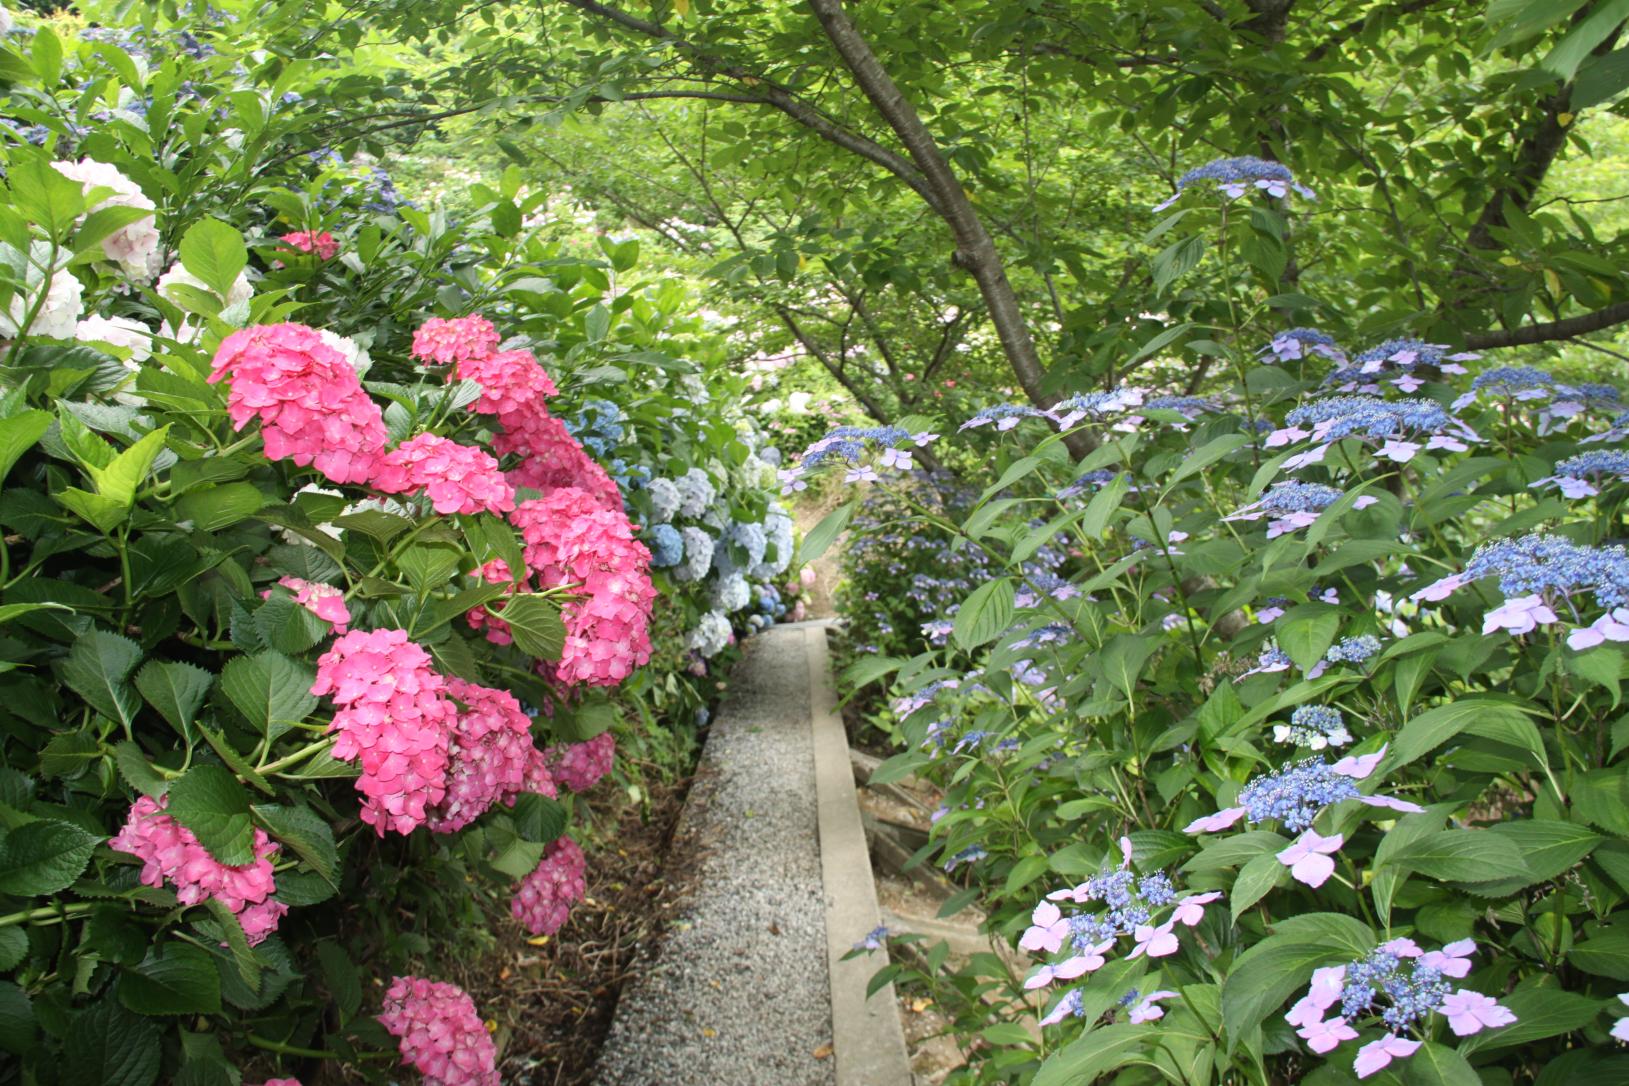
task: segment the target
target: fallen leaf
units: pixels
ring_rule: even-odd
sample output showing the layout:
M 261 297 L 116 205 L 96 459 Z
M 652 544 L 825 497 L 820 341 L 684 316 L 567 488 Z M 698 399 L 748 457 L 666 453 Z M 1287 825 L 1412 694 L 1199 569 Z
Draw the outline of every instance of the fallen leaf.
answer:
M 704 1027 L 701 1032 L 704 1038 L 710 1039 L 716 1037 L 717 1033 L 715 1029 L 708 1027 Z
M 816 1048 L 812 1054 L 815 1059 L 820 1060 L 824 1060 L 832 1056 L 833 1052 L 833 1045 L 829 1042 Z
M 909 1005 L 911 1010 L 915 1013 L 922 1013 L 932 1005 L 932 1000 L 927 998 L 916 998 L 911 1000 Z
M 780 927 L 777 921 L 772 921 L 769 930 L 772 935 L 778 936 L 782 933 Z

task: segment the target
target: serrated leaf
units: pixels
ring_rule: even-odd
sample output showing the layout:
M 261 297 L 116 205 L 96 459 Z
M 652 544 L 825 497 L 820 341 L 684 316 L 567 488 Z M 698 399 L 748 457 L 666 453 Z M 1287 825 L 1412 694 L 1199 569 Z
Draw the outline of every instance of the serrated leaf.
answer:
M 1341 613 L 1337 608 L 1321 603 L 1310 603 L 1291 608 L 1275 621 L 1275 630 L 1281 648 L 1303 672 L 1309 670 L 1321 660 L 1334 642 L 1341 625 Z
M 1522 853 L 1511 840 L 1487 830 L 1447 829 L 1424 835 L 1400 848 L 1391 857 L 1391 864 L 1440 881 L 1457 882 L 1485 882 L 1530 874 Z
M 331 828 L 328 823 L 307 808 L 266 804 L 252 807 L 253 813 L 274 839 L 291 849 L 310 865 L 314 871 L 337 890 L 339 875 L 339 859 Z
M 188 943 L 170 942 L 163 947 L 163 954 L 151 953 L 140 965 L 122 972 L 119 987 L 120 1002 L 128 1009 L 147 1016 L 219 1013 L 221 1005 L 219 976 L 210 953 Z
M 213 684 L 214 676 L 205 669 L 189 663 L 153 660 L 142 667 L 135 677 L 135 687 L 152 707 L 190 744 L 196 741 L 195 723 L 198 711 L 202 706 Z
M 250 945 L 238 915 L 219 899 L 211 897 L 204 902 L 213 918 L 214 934 L 218 935 L 226 944 L 231 953 L 234 967 L 240 980 L 251 989 L 258 988 L 262 973 L 261 966 Z
M 36 443 L 49 427 L 52 420 L 51 414 L 41 410 L 28 410 L 0 421 L 0 482 L 4 479 L 21 455 Z
M 309 692 L 315 680 L 315 673 L 304 665 L 272 650 L 249 656 L 237 656 L 229 661 L 221 674 L 221 690 L 254 729 L 275 738 L 306 719 L 317 707 L 318 699 Z
M 64 1086 L 150 1086 L 157 1078 L 161 1055 L 159 1030 L 153 1023 L 126 1010 L 110 997 L 82 1011 L 73 1019 L 63 1051 L 62 1068 Z
M 1524 717 L 1521 711 L 1508 703 L 1489 698 L 1463 698 L 1429 710 L 1409 720 L 1399 732 L 1391 744 L 1386 763 L 1387 770 L 1399 768 L 1436 749 L 1476 722 L 1486 722 L 1495 717 Z
M 253 861 L 253 830 L 249 794 L 233 774 L 221 766 L 196 765 L 185 774 L 171 783 L 166 813 L 191 831 L 216 860 L 227 865 L 243 865 Z
M 248 253 L 241 235 L 236 229 L 217 219 L 203 218 L 192 224 L 183 236 L 179 246 L 182 265 L 186 271 L 195 276 L 223 298 L 229 295 L 234 282 L 247 265 Z
M 558 607 L 550 598 L 535 593 L 512 596 L 503 607 L 501 617 L 508 624 L 516 646 L 534 658 L 554 661 L 559 659 L 564 646 L 565 628 Z
M 140 709 L 141 699 L 128 680 L 142 656 L 140 647 L 132 640 L 107 631 L 95 630 L 75 641 L 63 666 L 63 680 L 94 709 L 128 728 L 132 726 Z
M 198 489 L 183 495 L 172 507 L 176 521 L 191 521 L 197 528 L 206 531 L 218 531 L 253 516 L 266 504 L 265 496 L 257 487 L 247 482 L 233 482 L 220 485 Z
M 53 894 L 71 885 L 84 871 L 100 839 L 71 823 L 47 819 L 40 819 L 15 828 L 0 842 L 0 894 L 29 897 Z
M 163 795 L 167 789 L 167 782 L 150 764 L 141 748 L 135 742 L 126 740 L 119 743 L 114 748 L 115 762 L 120 774 L 131 787 L 146 796 L 156 798 Z

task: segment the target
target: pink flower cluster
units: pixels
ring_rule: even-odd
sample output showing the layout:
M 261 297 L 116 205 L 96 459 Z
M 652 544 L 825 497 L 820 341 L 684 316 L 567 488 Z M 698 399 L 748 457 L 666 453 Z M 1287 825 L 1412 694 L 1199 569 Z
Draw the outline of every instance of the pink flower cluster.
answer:
M 430 318 L 415 332 L 411 353 L 422 360 L 450 364 L 468 359 L 483 358 L 495 351 L 499 342 L 499 336 L 493 325 L 483 317 L 476 315 L 462 318 Z
M 379 406 L 364 392 L 357 374 L 340 353 L 325 342 L 317 330 L 295 323 L 254 326 L 229 335 L 218 348 L 208 380 L 212 383 L 231 376 L 228 411 L 235 429 L 242 430 L 252 418 L 259 417 L 268 458 L 291 459 L 299 466 L 311 465 L 337 484 L 367 482 L 388 437 Z
M 587 741 L 548 749 L 547 755 L 554 778 L 574 793 L 582 793 L 591 788 L 611 770 L 614 761 L 615 741 L 610 732 L 605 732 Z
M 141 882 L 152 887 L 161 887 L 167 879 L 174 887 L 182 905 L 194 905 L 213 898 L 236 913 L 250 944 L 259 944 L 274 930 L 289 906 L 270 898 L 275 889 L 272 857 L 279 849 L 262 830 L 254 829 L 252 863 L 236 866 L 220 863 L 207 851 L 192 832 L 164 812 L 168 797 L 157 801 L 143 795 L 131 807 L 125 825 L 109 847 L 140 858 L 143 863 Z
M 387 493 L 427 493 L 438 514 L 489 512 L 501 515 L 515 508 L 514 491 L 506 481 L 496 460 L 481 449 L 464 445 L 430 433 L 421 433 L 380 457 L 375 466 L 372 481 L 374 487 Z
M 487 639 L 495 644 L 506 645 L 511 644 L 513 640 L 508 624 L 501 619 L 490 615 L 484 607 L 476 607 L 467 612 L 466 621 L 472 629 L 485 630 Z M 488 584 L 506 584 L 511 585 L 506 594 L 514 594 L 514 578 L 506 562 L 500 558 L 494 558 L 477 569 L 474 574 Z
M 451 678 L 447 680 L 447 691 L 467 708 L 456 716 L 450 742 L 444 799 L 430 814 L 428 825 L 433 832 L 454 832 L 467 826 L 499 800 L 510 803 L 522 792 L 535 792 L 552 797 L 558 793 L 540 752 L 534 747 L 530 731 L 530 720 L 510 693 Z
M 616 685 L 651 657 L 648 622 L 656 592 L 649 576 L 650 553 L 636 538 L 624 512 L 604 507 L 589 493 L 567 487 L 522 504 L 510 518 L 522 532 L 525 562 L 540 588 L 569 587 L 580 598 L 566 604 L 561 614 L 567 630 L 562 656 L 554 668 L 555 677 L 564 684 Z
M 404 834 L 427 822 L 445 798 L 450 737 L 455 727 L 456 708 L 446 696 L 447 682 L 433 669 L 429 655 L 401 630 L 382 629 L 369 632 L 355 631 L 343 635 L 320 657 L 312 695 L 329 695 L 339 707 L 328 730 L 339 733 L 332 753 L 343 761 L 360 761 L 362 773 L 356 785 L 364 797 L 360 817 L 383 835 L 387 829 Z
M 536 869 L 519 883 L 511 903 L 512 914 L 534 935 L 552 934 L 560 929 L 568 918 L 571 906 L 586 895 L 585 859 L 580 847 L 570 837 L 562 837 L 547 847 L 544 858 Z
M 496 1048 L 468 994 L 455 985 L 409 976 L 394 978 L 385 995 L 378 1021 L 397 1039 L 403 1063 L 416 1068 L 423 1076 L 425 1086 L 500 1086 L 501 1080 L 496 1067 Z
M 298 231 L 281 235 L 278 240 L 287 246 L 303 253 L 314 253 L 322 260 L 329 260 L 338 255 L 339 244 L 330 232 Z
M 305 607 L 318 618 L 331 624 L 335 634 L 344 634 L 352 619 L 341 590 L 332 586 L 291 576 L 285 576 L 276 583 L 292 592 L 296 602 Z M 270 596 L 270 589 L 261 594 L 265 597 Z
M 511 474 L 512 483 L 546 492 L 559 488 L 577 488 L 594 496 L 606 509 L 622 510 L 621 492 L 603 468 L 588 456 L 559 419 L 550 414 L 545 401 L 557 393 L 554 382 L 532 354 L 526 351 L 497 351 L 499 336 L 491 323 L 478 315 L 453 319 L 431 318 L 415 333 L 413 354 L 423 360 L 453 365 L 448 379 L 475 380 L 484 392 L 472 407 L 478 413 L 495 415 L 503 430 L 493 438 L 493 448 L 499 456 L 516 454 L 520 462 Z

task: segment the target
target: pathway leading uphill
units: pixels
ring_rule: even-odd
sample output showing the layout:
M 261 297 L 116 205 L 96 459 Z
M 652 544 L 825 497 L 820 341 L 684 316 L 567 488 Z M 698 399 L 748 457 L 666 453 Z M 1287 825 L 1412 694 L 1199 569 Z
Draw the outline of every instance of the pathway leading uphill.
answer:
M 623 993 L 598 1069 L 598 1086 L 910 1086 L 911 1076 L 892 987 L 866 1000 L 866 981 L 885 962 L 880 953 L 846 962 L 837 960 L 880 922 L 843 727 L 836 714 L 823 621 L 777 627 L 751 639 L 707 742 L 694 788 L 680 824 L 674 857 L 692 886 L 652 968 Z

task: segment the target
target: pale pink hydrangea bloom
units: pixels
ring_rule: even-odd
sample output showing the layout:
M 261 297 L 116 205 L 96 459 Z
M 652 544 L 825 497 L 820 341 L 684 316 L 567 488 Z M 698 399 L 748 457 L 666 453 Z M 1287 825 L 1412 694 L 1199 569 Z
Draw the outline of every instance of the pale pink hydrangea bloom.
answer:
M 227 336 L 216 353 L 209 382 L 231 377 L 227 409 L 236 430 L 242 430 L 252 418 L 259 417 L 267 456 L 272 459 L 291 459 L 299 466 L 311 465 L 335 483 L 363 483 L 369 479 L 388 437 L 379 406 L 365 393 L 355 372 L 340 353 L 326 343 L 317 330 L 295 323 L 255 326 Z
M 488 512 L 495 514 L 510 512 L 515 508 L 515 495 L 494 458 L 479 448 L 463 445 L 432 433 L 421 433 L 380 457 L 375 463 L 371 483 L 376 489 L 390 494 L 423 493 L 428 495 L 436 512 L 440 514 Z
M 403 1063 L 419 1070 L 425 1086 L 502 1086 L 496 1066 L 496 1047 L 469 995 L 456 985 L 409 976 L 394 978 L 385 995 L 378 1021 L 397 1039 Z
M 512 915 L 534 935 L 552 935 L 566 923 L 572 905 L 586 895 L 585 859 L 580 847 L 570 837 L 562 837 L 549 845 L 538 867 L 518 884 L 511 903 Z
M 117 206 L 137 208 L 150 214 L 112 232 L 101 241 L 102 250 L 108 260 L 118 264 L 128 277 L 145 281 L 157 270 L 149 265 L 157 251 L 161 240 L 154 215 L 155 205 L 137 184 L 113 166 L 86 157 L 78 162 L 59 161 L 51 163 L 54 169 L 67 178 L 81 183 L 87 196 L 94 188 L 111 192 L 85 209 L 90 213 Z
M 1333 875 L 1336 866 L 1332 855 L 1344 844 L 1344 836 L 1340 834 L 1324 836 L 1309 828 L 1302 833 L 1292 844 L 1275 854 L 1279 862 L 1290 869 L 1291 876 L 1296 880 L 1315 888 L 1319 887 Z
M 1167 990 L 1159 990 L 1150 993 L 1131 1009 L 1127 1020 L 1132 1024 L 1142 1024 L 1163 1018 L 1165 1013 L 1164 1008 L 1159 1006 L 1160 1002 L 1177 996 L 1178 992 Z
M 315 253 L 322 261 L 330 260 L 338 255 L 339 243 L 330 232 L 297 231 L 281 235 L 278 240 L 290 248 L 306 254 Z
M 620 508 L 604 508 L 592 495 L 574 488 L 563 488 L 522 504 L 509 519 L 521 530 L 526 563 L 539 588 L 570 586 L 579 598 L 567 603 L 561 612 L 567 635 L 560 660 L 552 668 L 553 677 L 564 684 L 616 685 L 651 657 L 648 622 L 656 592 L 649 576 L 650 555 Z
M 538 791 L 552 797 L 556 791 L 546 769 L 532 783 L 544 783 L 546 787 L 528 788 L 528 772 L 542 756 L 534 747 L 530 731 L 531 721 L 512 694 L 450 677 L 447 681 L 448 693 L 467 708 L 457 714 L 450 740 L 445 799 L 432 811 L 428 824 L 431 831 L 445 833 L 463 829 L 498 801 L 512 802 L 522 791 Z
M 1413 1055 L 1422 1042 L 1388 1034 L 1383 1037 L 1361 1047 L 1354 1062 L 1354 1069 L 1359 1079 L 1367 1078 L 1388 1066 L 1395 1059 L 1406 1059 Z
M 482 316 L 474 315 L 461 318 L 431 318 L 415 331 L 411 353 L 422 360 L 448 364 L 466 359 L 483 357 L 492 353 L 498 346 L 499 336 L 493 325 Z
M 1629 1043 L 1629 1016 L 1617 1019 L 1609 1031 L 1611 1036 L 1620 1042 Z M 1624 993 L 1615 997 L 1623 1004 L 1629 1007 L 1629 993 Z
M 1446 997 L 1437 1011 L 1447 1019 L 1450 1028 L 1456 1036 L 1470 1036 L 1486 1028 L 1495 1028 L 1511 1024 L 1518 1020 L 1516 1015 L 1487 995 L 1467 989 L 1461 989 Z
M 312 695 L 330 696 L 339 707 L 328 730 L 338 734 L 332 753 L 342 761 L 360 761 L 361 773 L 356 788 L 364 795 L 360 816 L 382 836 L 388 829 L 405 835 L 426 822 L 445 798 L 450 738 L 455 726 L 456 706 L 446 697 L 447 681 L 432 668 L 430 655 L 399 629 L 348 632 L 320 657 Z
M 318 618 L 331 624 L 333 634 L 344 634 L 352 619 L 342 591 L 336 587 L 291 576 L 279 578 L 277 584 L 288 589 L 293 595 L 296 602 L 303 606 Z M 272 593 L 268 590 L 262 593 L 262 597 L 268 597 Z
M 611 732 L 604 732 L 590 740 L 548 748 L 546 755 L 553 777 L 572 792 L 581 793 L 591 788 L 611 770 L 614 760 L 615 742 Z
M 251 945 L 260 943 L 274 930 L 289 906 L 270 898 L 275 890 L 273 860 L 278 848 L 262 830 L 255 828 L 252 846 L 254 861 L 236 867 L 218 862 L 191 831 L 166 814 L 167 796 L 157 801 L 143 795 L 131 806 L 125 825 L 109 846 L 143 860 L 141 882 L 152 887 L 161 887 L 167 880 L 175 887 L 177 898 L 183 905 L 193 905 L 214 898 L 236 913 Z

